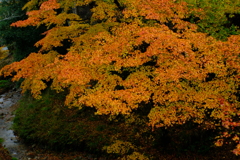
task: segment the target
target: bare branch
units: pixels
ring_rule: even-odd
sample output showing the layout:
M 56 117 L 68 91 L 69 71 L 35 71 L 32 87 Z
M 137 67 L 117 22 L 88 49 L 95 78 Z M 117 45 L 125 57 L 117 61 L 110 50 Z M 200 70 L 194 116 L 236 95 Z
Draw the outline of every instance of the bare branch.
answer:
M 0 19 L 0 21 L 3 21 L 13 19 L 19 17 L 21 17 L 25 14 L 20 15 L 16 16 L 12 15 L 9 17 L 3 18 L 5 19 Z

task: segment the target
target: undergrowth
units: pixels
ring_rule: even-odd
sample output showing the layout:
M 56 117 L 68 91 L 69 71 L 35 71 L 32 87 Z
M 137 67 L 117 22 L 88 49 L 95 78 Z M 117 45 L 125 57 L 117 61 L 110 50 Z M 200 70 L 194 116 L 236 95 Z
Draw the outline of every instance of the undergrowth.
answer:
M 214 138 L 217 132 L 210 130 L 205 130 L 193 123 L 188 123 L 170 128 L 160 128 L 153 131 L 151 129 L 147 124 L 147 108 L 134 112 L 130 115 L 126 116 L 122 115 L 114 116 L 100 116 L 94 114 L 95 110 L 92 108 L 84 107 L 80 110 L 77 108 L 69 108 L 64 105 L 65 92 L 59 94 L 49 89 L 44 91 L 40 100 L 33 99 L 29 93 L 26 93 L 21 100 L 15 116 L 13 128 L 18 135 L 28 143 L 32 143 L 47 146 L 47 148 L 59 151 L 74 150 L 82 151 L 99 155 L 108 155 L 115 159 L 119 157 L 127 159 L 134 157 L 137 159 L 159 159 L 159 156 L 165 158 L 171 155 L 178 157 L 190 156 L 191 157 L 197 156 L 204 157 L 214 156 L 213 151 L 218 152 L 213 145 Z M 237 158 L 230 152 L 226 154 L 231 154 L 231 159 Z

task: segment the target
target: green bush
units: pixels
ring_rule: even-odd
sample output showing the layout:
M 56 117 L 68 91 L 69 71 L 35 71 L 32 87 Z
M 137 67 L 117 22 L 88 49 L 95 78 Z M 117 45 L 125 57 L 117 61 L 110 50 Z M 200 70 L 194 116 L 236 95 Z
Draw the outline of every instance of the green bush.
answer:
M 27 142 L 32 142 L 46 145 L 53 149 L 64 149 L 69 148 L 70 144 L 74 148 L 79 148 L 83 150 L 87 150 L 91 152 L 101 151 L 102 147 L 108 143 L 108 135 L 104 133 L 106 127 L 108 130 L 113 126 L 105 126 L 104 122 L 96 118 L 94 122 L 87 120 L 94 115 L 94 111 L 90 109 L 84 109 L 80 111 L 77 109 L 70 109 L 62 105 L 64 100 L 57 100 L 57 97 L 62 95 L 57 94 L 52 91 L 46 91 L 41 100 L 33 100 L 28 92 L 20 102 L 14 120 L 14 125 L 13 127 L 19 136 L 23 138 Z
M 0 88 L 8 88 L 12 83 L 10 80 L 0 80 Z
M 4 139 L 2 138 L 0 138 L 0 143 L 1 145 L 4 141 Z
M 239 22 L 240 12 L 240 1 L 232 0 L 183 0 L 186 1 L 191 7 L 196 8 L 200 8 L 205 12 L 193 12 L 191 18 L 188 19 L 189 21 L 198 25 L 200 33 L 201 32 L 208 33 L 209 35 L 214 37 L 220 40 L 225 40 L 231 35 L 236 35 L 240 34 L 240 26 Z

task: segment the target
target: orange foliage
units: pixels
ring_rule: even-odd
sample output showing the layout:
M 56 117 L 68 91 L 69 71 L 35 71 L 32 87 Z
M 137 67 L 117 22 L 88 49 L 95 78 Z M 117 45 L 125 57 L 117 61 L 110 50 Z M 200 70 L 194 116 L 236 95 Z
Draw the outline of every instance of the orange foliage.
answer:
M 70 91 L 65 100 L 66 105 L 80 107 L 93 107 L 97 109 L 96 114 L 130 114 L 133 110 L 137 110 L 143 103 L 154 102 L 149 114 L 149 124 L 152 128 L 172 126 L 176 124 L 182 124 L 190 120 L 196 123 L 205 125 L 206 129 L 211 126 L 213 121 L 215 126 L 221 125 L 227 129 L 233 129 L 240 126 L 239 115 L 239 94 L 240 60 L 239 56 L 240 50 L 240 36 L 236 35 L 229 37 L 227 41 L 222 42 L 197 31 L 196 25 L 184 20 L 191 12 L 186 3 L 172 0 L 119 0 L 118 4 L 108 0 L 104 1 L 96 0 L 83 0 L 79 2 L 72 0 L 63 0 L 59 2 L 55 0 L 50 0 L 42 2 L 38 10 L 29 11 L 27 20 L 15 22 L 12 26 L 22 27 L 30 25 L 36 26 L 45 24 L 50 27 L 44 38 L 35 45 L 41 46 L 39 53 L 33 53 L 27 58 L 19 62 L 14 63 L 2 69 L 2 73 L 6 76 L 14 74 L 13 81 L 23 77 L 22 91 L 31 90 L 34 97 L 39 97 L 41 91 L 47 87 L 45 82 L 52 80 L 51 88 L 60 91 L 67 87 Z M 89 21 L 82 20 L 80 16 L 69 12 L 72 7 L 90 5 L 94 4 L 91 10 L 92 15 Z M 63 40 L 67 40 L 72 43 L 65 55 L 58 54 L 53 48 L 63 46 Z M 63 8 L 62 12 L 57 13 L 56 9 Z M 234 153 L 238 154 L 240 150 L 238 146 Z M 216 144 L 221 146 L 221 138 Z M 238 137 L 232 139 L 238 142 Z M 28 3 L 27 7 L 31 8 Z

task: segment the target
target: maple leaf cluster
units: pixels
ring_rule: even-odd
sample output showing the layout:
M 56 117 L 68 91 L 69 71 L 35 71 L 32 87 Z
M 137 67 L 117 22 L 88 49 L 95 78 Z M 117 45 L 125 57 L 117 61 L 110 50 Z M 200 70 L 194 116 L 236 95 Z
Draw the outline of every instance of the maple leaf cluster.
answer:
M 30 90 L 34 97 L 40 98 L 41 91 L 47 87 L 46 82 L 51 82 L 51 88 L 60 91 L 67 89 L 68 94 L 64 103 L 69 106 L 81 107 L 94 107 L 97 115 L 108 114 L 113 115 L 128 114 L 151 102 L 152 105 L 148 114 L 149 124 L 153 129 L 157 127 L 168 127 L 179 124 L 183 124 L 190 120 L 207 128 L 214 128 L 219 125 L 232 130 L 239 129 L 240 122 L 239 117 L 240 113 L 239 108 L 240 104 L 239 99 L 240 57 L 240 35 L 230 36 L 226 42 L 219 41 L 208 35 L 197 31 L 197 26 L 185 20 L 194 12 L 188 7 L 186 2 L 170 0 L 120 0 L 116 1 L 88 0 L 77 1 L 73 0 L 55 0 L 39 1 L 40 7 L 36 10 L 30 10 L 37 0 L 30 0 L 24 8 L 31 8 L 28 13 L 29 19 L 13 23 L 12 26 L 20 27 L 46 25 L 50 29 L 44 33 L 45 37 L 35 44 L 41 48 L 38 53 L 33 53 L 25 59 L 2 68 L 1 73 L 6 76 L 12 76 L 15 81 L 24 78 L 22 85 L 23 91 Z M 81 14 L 71 13 L 73 7 L 84 10 L 87 5 L 92 15 L 88 19 L 84 19 Z M 64 41 L 68 41 L 71 45 L 67 46 L 66 53 L 62 54 L 58 52 L 58 47 L 64 47 Z M 239 154 L 240 150 L 238 146 L 234 153 Z M 233 133 L 240 135 L 237 131 Z

